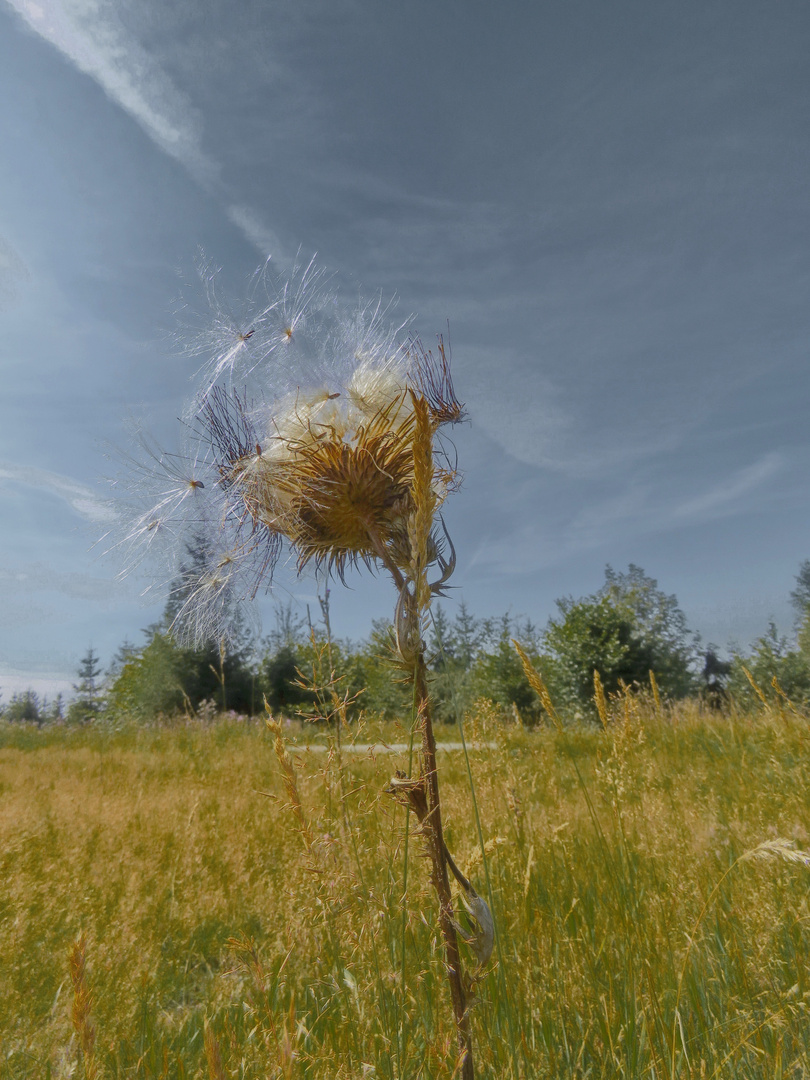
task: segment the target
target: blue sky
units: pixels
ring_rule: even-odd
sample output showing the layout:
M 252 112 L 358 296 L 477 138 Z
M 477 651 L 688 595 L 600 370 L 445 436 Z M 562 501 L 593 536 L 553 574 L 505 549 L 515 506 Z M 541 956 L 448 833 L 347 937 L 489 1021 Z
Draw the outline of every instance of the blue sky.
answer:
M 593 592 L 606 565 L 639 564 L 680 600 L 692 627 L 714 643 L 746 643 L 765 631 L 769 616 L 790 631 L 789 593 L 800 561 L 810 556 L 807 506 L 810 177 L 810 10 L 805 3 L 690 2 L 408 3 L 386 6 L 366 0 L 158 3 L 154 0 L 0 0 L 0 366 L 0 686 L 4 700 L 25 684 L 51 692 L 70 683 L 79 659 L 91 643 L 105 660 L 161 613 L 138 596 L 149 580 L 120 580 L 92 543 L 107 528 L 111 447 L 127 445 L 127 420 L 135 418 L 171 445 L 197 362 L 181 354 L 174 314 L 178 297 L 196 304 L 195 263 L 200 248 L 223 269 L 222 284 L 237 300 L 255 266 L 268 256 L 283 271 L 300 251 L 336 273 L 346 298 L 380 289 L 428 340 L 450 324 L 456 385 L 471 417 L 456 439 L 466 483 L 447 513 L 459 557 L 455 591 L 479 614 L 520 613 L 544 624 L 558 596 Z M 332 595 L 334 632 L 359 638 L 392 607 L 386 583 L 358 577 Z M 313 602 L 314 583 L 281 574 L 278 598 Z M 264 602 L 265 624 L 272 624 L 272 597 Z

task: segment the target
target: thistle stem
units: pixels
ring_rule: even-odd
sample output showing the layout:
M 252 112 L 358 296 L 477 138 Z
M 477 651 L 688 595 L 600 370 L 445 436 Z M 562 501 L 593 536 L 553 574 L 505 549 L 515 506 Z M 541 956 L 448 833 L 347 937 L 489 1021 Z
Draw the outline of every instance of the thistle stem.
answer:
M 444 943 L 448 978 L 457 1033 L 458 1048 L 463 1055 L 462 1080 L 474 1080 L 471 1031 L 465 993 L 461 976 L 461 960 L 454 916 L 454 910 L 448 875 L 448 865 L 442 825 L 435 742 L 424 658 L 420 651 L 414 666 L 414 677 L 419 721 L 421 725 L 423 767 L 428 809 L 428 813 L 423 826 L 427 835 L 433 882 L 439 902 L 439 924 Z

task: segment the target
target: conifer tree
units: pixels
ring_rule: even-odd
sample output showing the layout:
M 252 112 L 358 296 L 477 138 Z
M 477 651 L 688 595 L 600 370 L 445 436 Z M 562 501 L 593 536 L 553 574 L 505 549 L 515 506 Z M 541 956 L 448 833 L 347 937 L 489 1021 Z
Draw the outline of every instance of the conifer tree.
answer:
M 99 680 L 102 670 L 99 658 L 91 645 L 80 663 L 77 673 L 79 681 L 72 686 L 77 695 L 69 709 L 69 719 L 74 722 L 89 723 L 97 719 L 103 707 L 102 689 Z
M 14 694 L 3 712 L 4 719 L 8 722 L 35 723 L 42 725 L 42 708 L 37 694 L 33 690 L 29 689 L 23 692 Z

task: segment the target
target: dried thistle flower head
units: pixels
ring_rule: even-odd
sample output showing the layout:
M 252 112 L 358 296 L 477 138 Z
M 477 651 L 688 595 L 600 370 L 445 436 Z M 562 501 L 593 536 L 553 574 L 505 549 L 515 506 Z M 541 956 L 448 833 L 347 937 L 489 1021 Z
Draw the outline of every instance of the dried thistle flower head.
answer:
M 149 540 L 149 522 L 159 521 L 182 549 L 190 527 L 204 534 L 214 555 L 201 579 L 185 592 L 180 617 L 194 640 L 217 635 L 232 596 L 253 596 L 261 583 L 268 584 L 285 540 L 296 556 L 299 570 L 310 564 L 343 578 L 347 569 L 360 563 L 385 566 L 402 592 L 414 578 L 414 567 L 438 562 L 442 573 L 438 589 L 450 574 L 440 537 L 431 530 L 433 517 L 459 481 L 455 468 L 441 451 L 440 429 L 462 418 L 463 409 L 454 392 L 447 351 L 441 338 L 435 356 L 412 337 L 401 338 L 403 327 L 389 328 L 381 304 L 361 308 L 348 318 L 337 318 L 334 297 L 323 293 L 320 275 L 311 263 L 288 280 L 276 282 L 274 299 L 267 269 L 262 272 L 256 313 L 242 312 L 238 321 L 215 309 L 212 330 L 198 339 L 214 353 L 202 369 L 204 382 L 185 420 L 195 440 L 196 471 L 189 472 L 192 499 L 184 487 L 179 495 L 156 490 L 154 507 L 146 506 L 126 533 L 128 551 Z M 152 452 L 158 476 L 166 460 L 184 485 L 187 473 L 172 456 Z M 220 304 L 210 265 L 205 265 L 206 292 L 213 303 Z M 414 530 L 418 503 L 431 507 L 425 528 Z M 238 364 L 249 355 L 249 363 L 241 373 Z M 418 535 L 421 555 L 413 550 Z M 427 439 L 427 453 L 417 449 Z M 175 523 L 173 510 L 183 511 Z

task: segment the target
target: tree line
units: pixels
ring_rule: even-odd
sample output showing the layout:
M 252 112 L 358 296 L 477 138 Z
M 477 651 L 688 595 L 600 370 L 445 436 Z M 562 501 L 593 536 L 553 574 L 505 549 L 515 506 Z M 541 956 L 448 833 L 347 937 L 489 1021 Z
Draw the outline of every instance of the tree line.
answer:
M 716 645 L 704 645 L 690 630 L 675 595 L 665 593 L 640 567 L 631 564 L 624 573 L 606 567 L 604 584 L 591 596 L 558 599 L 556 612 L 543 629 L 507 613 L 498 618 L 475 618 L 463 601 L 454 609 L 436 605 L 428 633 L 429 663 L 437 720 L 455 724 L 477 699 L 487 699 L 506 716 L 530 727 L 544 719 L 541 703 L 527 681 L 512 641 L 518 639 L 541 674 L 559 711 L 573 721 L 594 720 L 594 670 L 608 694 L 649 685 L 652 671 L 660 694 L 672 701 L 699 694 L 710 706 L 721 709 L 731 700 L 752 704 L 759 693 L 786 696 L 797 706 L 810 705 L 810 562 L 801 565 L 791 597 L 798 618 L 794 640 L 779 635 L 773 623 L 745 654 L 735 651 L 729 661 L 720 660 Z M 243 624 L 235 607 L 229 639 L 191 647 L 180 643 L 170 631 L 199 553 L 191 549 L 189 564 L 172 590 L 162 621 L 146 629 L 142 645 L 122 644 L 106 673 L 92 647 L 82 659 L 71 703 L 41 701 L 32 690 L 14 696 L 0 711 L 5 721 L 35 723 L 117 721 L 128 717 L 144 723 L 171 716 L 259 715 L 266 705 L 275 715 L 327 717 L 338 700 L 352 720 L 363 711 L 388 720 L 409 715 L 412 692 L 393 664 L 392 629 L 385 621 L 375 621 L 365 642 L 331 638 L 328 588 L 321 597 L 321 617 L 314 623 L 297 616 L 291 604 L 277 607 L 275 629 L 259 639 Z

